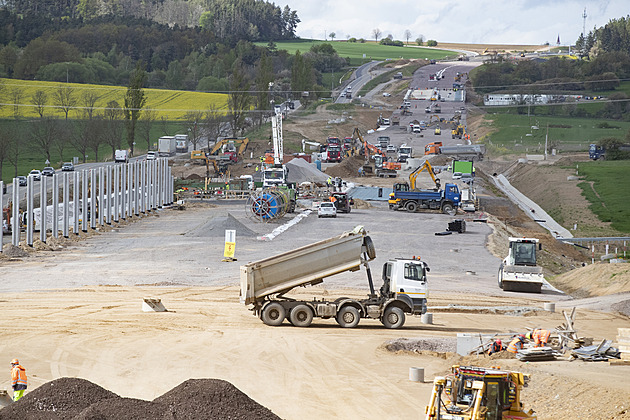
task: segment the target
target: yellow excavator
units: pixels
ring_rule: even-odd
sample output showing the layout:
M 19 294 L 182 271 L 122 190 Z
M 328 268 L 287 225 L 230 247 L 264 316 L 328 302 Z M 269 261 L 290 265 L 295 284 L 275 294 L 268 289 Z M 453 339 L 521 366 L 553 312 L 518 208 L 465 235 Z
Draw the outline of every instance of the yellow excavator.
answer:
M 440 189 L 440 180 L 436 176 L 432 166 L 431 165 L 428 160 L 425 160 L 423 164 L 414 170 L 409 176 L 409 182 L 410 190 L 416 190 L 416 181 L 420 173 L 425 170 L 427 171 L 435 184 L 436 191 Z
M 520 400 L 522 388 L 527 386 L 530 376 L 520 372 L 500 370 L 499 368 L 488 368 L 453 365 L 451 374 L 444 377 L 435 377 L 430 403 L 426 408 L 426 420 L 477 420 L 538 419 L 533 410 L 525 411 Z

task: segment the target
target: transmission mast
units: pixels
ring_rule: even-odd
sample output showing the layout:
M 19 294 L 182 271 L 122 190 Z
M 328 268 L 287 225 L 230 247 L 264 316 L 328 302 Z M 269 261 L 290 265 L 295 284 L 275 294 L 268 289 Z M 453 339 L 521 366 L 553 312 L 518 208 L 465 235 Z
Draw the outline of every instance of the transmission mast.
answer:
M 582 14 L 583 20 L 583 30 L 582 34 L 585 39 L 586 35 L 585 28 L 587 15 L 586 8 L 584 8 L 583 15 Z

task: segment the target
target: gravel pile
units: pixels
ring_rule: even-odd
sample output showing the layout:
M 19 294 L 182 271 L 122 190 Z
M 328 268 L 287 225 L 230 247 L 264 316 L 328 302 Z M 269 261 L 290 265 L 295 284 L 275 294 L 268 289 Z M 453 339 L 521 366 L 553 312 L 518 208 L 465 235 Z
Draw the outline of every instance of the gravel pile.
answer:
M 236 235 L 239 237 L 253 237 L 258 235 L 251 230 L 229 213 L 221 215 L 218 215 L 207 221 L 207 222 L 191 231 L 185 233 L 185 236 L 196 237 L 225 237 L 225 230 L 236 230 Z
M 385 342 L 384 347 L 389 351 L 395 352 L 398 351 L 409 351 L 414 352 L 427 351 L 431 351 L 444 353 L 449 352 L 456 352 L 457 340 L 454 338 L 419 338 L 415 339 L 405 338 L 398 338 Z
M 299 158 L 289 161 L 285 166 L 289 169 L 288 176 L 288 181 L 294 183 L 310 182 L 322 185 L 326 185 L 328 175 L 318 170 L 316 166 L 305 161 L 304 159 Z
M 209 419 L 252 420 L 258 419 L 280 420 L 273 412 L 254 401 L 229 382 L 215 379 L 202 379 L 188 380 L 152 401 L 148 401 L 130 398 L 124 398 L 86 380 L 75 378 L 61 378 L 45 384 L 28 393 L 19 401 L 0 410 L 0 420 L 26 419 L 45 420 L 69 419 L 74 420 L 141 420 L 148 419 L 155 420 L 200 420 Z

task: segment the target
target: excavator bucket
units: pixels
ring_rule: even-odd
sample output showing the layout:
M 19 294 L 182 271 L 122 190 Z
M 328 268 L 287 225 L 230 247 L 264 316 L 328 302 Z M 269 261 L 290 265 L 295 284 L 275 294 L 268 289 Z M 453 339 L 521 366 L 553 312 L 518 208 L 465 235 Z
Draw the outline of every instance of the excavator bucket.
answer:
M 6 390 L 0 390 L 0 408 L 10 405 L 13 402 L 11 397 Z

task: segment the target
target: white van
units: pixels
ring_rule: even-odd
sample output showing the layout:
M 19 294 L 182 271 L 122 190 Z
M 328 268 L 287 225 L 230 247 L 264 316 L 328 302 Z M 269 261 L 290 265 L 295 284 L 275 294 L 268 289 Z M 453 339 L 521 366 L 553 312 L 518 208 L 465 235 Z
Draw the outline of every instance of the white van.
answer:
M 127 150 L 115 150 L 115 162 L 122 162 L 127 163 L 129 158 L 129 155 Z

